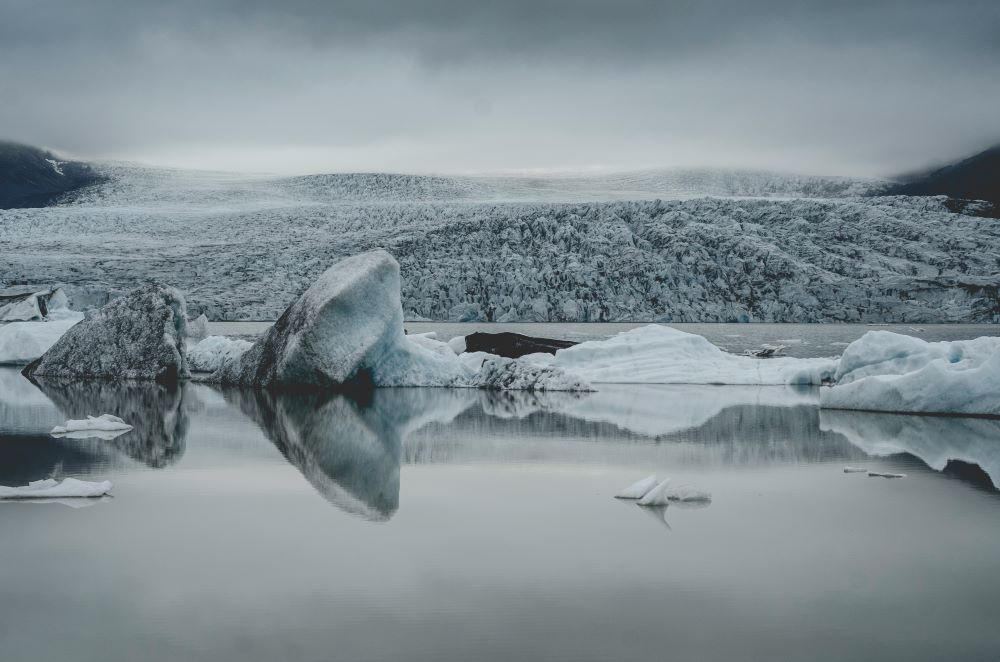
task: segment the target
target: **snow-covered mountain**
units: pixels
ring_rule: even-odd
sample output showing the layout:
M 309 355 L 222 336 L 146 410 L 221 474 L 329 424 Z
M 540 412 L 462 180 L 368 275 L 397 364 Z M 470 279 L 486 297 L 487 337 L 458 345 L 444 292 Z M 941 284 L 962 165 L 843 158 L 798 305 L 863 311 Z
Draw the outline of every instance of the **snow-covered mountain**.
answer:
M 1000 227 L 996 220 L 951 212 L 942 197 L 868 197 L 886 184 L 879 182 L 741 172 L 660 170 L 629 174 L 528 177 L 449 177 L 359 174 L 275 178 L 107 164 L 97 167 L 106 182 L 77 190 L 50 208 L 0 210 L 0 287 L 20 283 L 66 284 L 72 305 L 97 305 L 149 278 L 172 284 L 188 294 L 190 311 L 218 319 L 272 319 L 334 259 L 376 247 L 388 248 L 402 263 L 404 308 L 411 317 L 459 320 L 599 321 L 604 320 L 739 321 L 884 321 L 889 322 L 1000 321 Z

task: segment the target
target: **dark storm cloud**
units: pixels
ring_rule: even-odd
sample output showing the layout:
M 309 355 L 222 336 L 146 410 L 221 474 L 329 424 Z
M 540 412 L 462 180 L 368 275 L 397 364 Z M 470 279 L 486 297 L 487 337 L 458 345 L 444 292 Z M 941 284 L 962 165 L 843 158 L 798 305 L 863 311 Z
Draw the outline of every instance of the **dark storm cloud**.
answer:
M 8 137 L 94 156 L 117 156 L 196 165 L 281 169 L 481 170 L 544 167 L 684 165 L 736 165 L 819 171 L 877 173 L 957 155 L 999 139 L 1000 2 L 786 2 L 592 0 L 479 2 L 454 0 L 339 2 L 284 1 L 158 2 L 0 0 L 0 124 Z

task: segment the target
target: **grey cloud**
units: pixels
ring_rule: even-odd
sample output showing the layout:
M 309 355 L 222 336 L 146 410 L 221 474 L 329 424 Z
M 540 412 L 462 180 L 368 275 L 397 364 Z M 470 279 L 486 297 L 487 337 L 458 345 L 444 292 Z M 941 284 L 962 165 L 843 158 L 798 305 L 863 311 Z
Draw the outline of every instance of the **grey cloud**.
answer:
M 97 157 L 113 156 L 194 165 L 274 169 L 486 170 L 545 167 L 688 165 L 728 165 L 876 175 L 953 157 L 1000 139 L 996 117 L 1000 108 L 1000 4 L 975 0 L 945 3 L 926 0 L 870 2 L 568 0 L 323 2 L 289 1 L 160 2 L 0 0 L 0 125 L 7 137 Z

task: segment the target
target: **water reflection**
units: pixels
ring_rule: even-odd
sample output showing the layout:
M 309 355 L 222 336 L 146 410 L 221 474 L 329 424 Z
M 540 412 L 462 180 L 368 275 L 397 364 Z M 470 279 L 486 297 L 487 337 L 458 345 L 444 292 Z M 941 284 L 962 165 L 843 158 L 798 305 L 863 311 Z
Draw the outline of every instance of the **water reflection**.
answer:
M 992 488 L 1000 481 L 1000 420 L 930 417 L 819 410 L 815 389 L 760 387 L 606 385 L 593 394 L 501 392 L 466 389 L 379 389 L 361 399 L 338 394 L 287 394 L 235 389 L 219 391 L 202 384 L 185 384 L 172 388 L 154 383 L 64 382 L 41 379 L 34 384 L 9 371 L 0 374 L 0 481 L 15 485 L 44 477 L 61 464 L 67 473 L 98 473 L 106 470 L 119 452 L 152 468 L 166 468 L 184 455 L 189 427 L 195 427 L 199 446 L 226 443 L 224 453 L 247 453 L 254 444 L 232 435 L 246 416 L 321 495 L 343 510 L 373 521 L 387 521 L 399 508 L 401 463 L 424 463 L 573 461 L 625 465 L 740 465 L 825 462 L 862 463 L 867 457 L 909 453 L 931 467 Z M 47 435 L 53 423 L 104 413 L 116 414 L 135 428 L 113 440 L 56 440 Z
M 935 471 L 945 471 L 952 462 L 950 474 L 976 482 L 976 472 L 962 471 L 956 462 L 977 465 L 986 474 L 993 489 L 1000 485 L 1000 420 L 962 417 L 923 416 L 832 410 L 821 410 L 819 416 L 819 428 L 842 435 L 868 455 L 878 457 L 906 453 L 915 456 Z
M 447 420 L 466 407 L 468 392 L 438 389 L 378 389 L 363 399 L 341 394 L 302 393 L 283 393 L 229 389 L 224 391 L 225 397 L 256 423 L 292 465 L 296 467 L 316 490 L 333 504 L 346 511 L 374 521 L 388 520 L 399 507 L 400 471 L 402 440 L 406 434 L 432 420 Z
M 89 415 L 112 414 L 121 418 L 134 427 L 132 431 L 103 442 L 128 456 L 153 468 L 161 468 L 174 463 L 183 455 L 189 422 L 187 411 L 184 405 L 186 385 L 166 386 L 149 382 L 121 382 L 101 381 L 73 382 L 39 378 L 33 380 L 39 390 L 55 404 L 66 419 L 84 419 Z

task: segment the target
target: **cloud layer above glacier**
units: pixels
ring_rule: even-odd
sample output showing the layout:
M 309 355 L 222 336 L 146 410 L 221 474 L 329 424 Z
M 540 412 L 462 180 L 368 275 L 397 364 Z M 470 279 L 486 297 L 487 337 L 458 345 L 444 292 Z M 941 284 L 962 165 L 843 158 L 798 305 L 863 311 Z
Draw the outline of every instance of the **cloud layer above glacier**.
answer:
M 278 172 L 355 171 L 469 172 L 532 169 L 625 169 L 664 166 L 735 166 L 830 174 L 880 175 L 966 154 L 1000 139 L 996 117 L 1000 104 L 1000 5 L 992 1 L 791 2 L 583 0 L 308 2 L 304 0 L 199 2 L 3 0 L 0 9 L 0 123 L 7 138 L 51 147 L 87 157 L 133 159 L 186 166 Z

